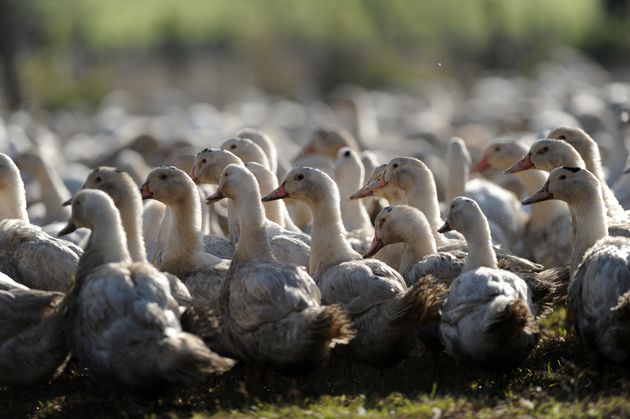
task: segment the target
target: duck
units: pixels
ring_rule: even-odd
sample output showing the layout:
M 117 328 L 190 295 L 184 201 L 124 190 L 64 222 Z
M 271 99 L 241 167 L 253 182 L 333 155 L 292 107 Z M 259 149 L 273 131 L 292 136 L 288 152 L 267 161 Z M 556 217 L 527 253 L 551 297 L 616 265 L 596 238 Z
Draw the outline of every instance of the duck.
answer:
M 171 294 L 168 279 L 151 264 L 144 262 L 133 262 L 127 249 L 126 238 L 119 213 L 110 197 L 101 190 L 86 189 L 77 193 L 72 202 L 72 213 L 67 225 L 59 234 L 65 234 L 80 226 L 91 229 L 90 241 L 77 269 L 76 285 L 68 295 L 67 307 L 64 314 L 69 345 L 81 364 L 98 376 L 120 383 L 129 388 L 159 388 L 165 384 L 191 385 L 214 373 L 227 371 L 234 365 L 234 361 L 220 356 L 208 349 L 200 337 L 183 331 L 181 323 L 182 310 Z
M 498 268 L 495 252 L 491 243 L 490 229 L 486 218 L 478 205 L 474 200 L 464 197 L 456 197 L 451 203 L 447 218 L 440 231 L 444 232 L 454 228 L 460 231 L 469 243 L 469 252 L 462 272 L 451 284 L 443 306 L 439 331 L 441 340 L 447 352 L 459 363 L 472 362 L 486 368 L 505 368 L 517 365 L 524 360 L 538 343 L 539 335 L 535 319 L 535 309 L 530 291 L 527 285 L 518 275 Z
M 67 292 L 74 282 L 74 274 L 83 250 L 72 243 L 53 237 L 46 233 L 39 227 L 30 223 L 26 209 L 26 202 L 24 186 L 19 170 L 11 158 L 5 154 L 0 153 L 0 271 L 29 288 L 47 291 Z
M 307 267 L 310 253 L 310 237 L 304 233 L 288 230 L 268 219 L 265 225 L 265 229 L 267 233 L 274 253 L 279 260 L 288 263 L 295 263 Z M 198 183 L 218 183 L 221 171 L 229 164 L 244 164 L 237 156 L 227 151 L 218 149 L 203 149 L 196 157 L 193 171 L 190 176 Z M 230 239 L 234 244 L 238 242 L 238 236 L 232 233 L 239 230 L 238 210 L 233 201 L 228 199 L 228 212 Z M 253 162 L 249 162 L 244 165 L 252 168 L 254 174 L 264 171 L 269 171 L 265 167 L 261 168 Z M 275 209 L 270 207 L 272 211 Z
M 301 155 L 319 155 L 328 159 L 333 162 L 336 160 L 338 151 L 343 147 L 348 147 L 360 153 L 360 148 L 358 143 L 354 136 L 348 131 L 342 128 L 333 127 L 327 128 L 319 128 L 313 131 L 312 135 L 308 143 L 302 148 Z
M 449 180 L 448 184 L 446 202 L 451 202 L 456 196 L 468 196 L 477 202 L 488 219 L 494 243 L 507 250 L 521 253 L 521 238 L 528 217 L 515 195 L 492 182 L 480 178 L 468 180 L 472 160 L 465 143 L 461 138 L 455 137 L 448 142 L 446 162 L 449 168 Z
M 344 226 L 350 237 L 358 239 L 360 247 L 367 247 L 374 230 L 368 213 L 361 200 L 351 200 L 350 197 L 363 183 L 364 173 L 364 168 L 359 154 L 348 147 L 342 147 L 338 152 L 335 167 L 335 180 L 338 186 L 340 195 L 340 208 Z
M 547 267 L 558 267 L 566 265 L 570 259 L 571 251 L 570 245 L 573 234 L 573 226 L 569 210 L 566 204 L 560 201 L 548 201 L 533 207 L 525 228 L 523 240 L 527 248 L 531 249 L 531 259 Z M 512 141 L 499 140 L 488 142 L 482 151 L 481 157 L 471 171 L 482 173 L 490 169 L 504 171 L 515 161 L 527 153 L 526 147 L 519 143 Z M 547 177 L 546 171 L 538 170 L 519 171 L 513 175 L 522 185 L 526 194 L 531 194 L 536 192 Z
M 627 343 L 630 337 L 630 239 L 626 237 L 611 236 L 608 231 L 608 220 L 606 204 L 601 194 L 601 186 L 598 177 L 584 168 L 576 167 L 560 167 L 551 171 L 548 179 L 539 191 L 523 201 L 524 206 L 552 199 L 562 200 L 571 207 L 575 216 L 574 221 L 575 234 L 572 247 L 571 264 L 571 280 L 568 291 L 567 306 L 573 318 L 576 332 L 581 341 L 607 359 L 619 363 L 629 363 L 630 353 Z
M 120 214 L 122 224 L 127 240 L 128 251 L 132 261 L 146 263 L 148 259 L 143 236 L 142 223 L 142 217 L 143 207 L 141 194 L 132 176 L 124 170 L 115 167 L 99 166 L 89 173 L 81 189 L 97 189 L 109 194 Z M 190 302 L 192 297 L 185 285 L 174 275 L 164 272 L 169 282 L 171 291 L 175 299 L 181 304 L 186 304 Z M 72 202 L 72 197 L 62 204 L 68 207 Z
M 545 140 L 540 140 L 531 145 L 529 152 L 518 162 L 508 169 L 508 173 L 534 168 L 550 171 L 557 167 L 585 167 L 599 179 L 602 189 L 602 193 L 606 206 L 608 215 L 613 222 L 623 222 L 627 221 L 627 215 L 606 182 L 601 160 L 600 152 L 596 142 L 582 129 L 565 126 L 560 126 L 551 130 Z
M 220 148 L 229 151 L 238 157 L 243 163 L 252 162 L 256 162 L 261 164 L 271 171 L 271 166 L 266 154 L 262 148 L 251 140 L 243 137 L 236 137 L 227 140 L 221 144 Z
M 236 137 L 247 139 L 251 141 L 262 149 L 266 156 L 269 164 L 268 168 L 272 173 L 276 174 L 278 169 L 278 162 L 277 149 L 274 142 L 269 134 L 263 131 L 249 127 L 245 127 L 237 131 Z
M 311 256 L 309 263 L 309 272 L 321 291 L 323 305 L 340 304 L 353 321 L 356 335 L 348 347 L 353 357 L 360 362 L 379 368 L 394 364 L 406 356 L 415 344 L 415 330 L 424 320 L 432 295 L 423 293 L 422 286 L 408 288 L 400 274 L 383 262 L 372 259 L 363 260 L 360 254 L 353 250 L 347 240 L 341 217 L 338 188 L 333 179 L 319 169 L 298 166 L 290 170 L 276 190 L 261 199 L 265 201 L 290 197 L 307 203 L 313 215 Z
M 51 291 L 33 290 L 0 273 L 0 386 L 25 386 L 52 380 L 62 372 L 68 359 L 69 351 L 65 340 L 62 310 L 64 293 Z
M 383 183 L 382 178 L 384 175 L 387 164 L 383 164 L 375 167 L 372 171 L 369 177 L 361 188 L 350 196 L 349 199 L 353 200 L 372 197 L 375 199 L 384 199 L 391 206 L 407 203 L 406 197 L 401 189 L 388 185 L 375 189 L 375 185 L 379 185 Z M 395 243 L 382 248 L 371 256 L 386 263 L 391 267 L 395 269 L 399 269 L 401 262 L 401 258 L 405 247 L 403 243 Z
M 155 199 L 165 204 L 167 208 L 163 223 L 160 229 L 151 261 L 158 269 L 175 275 L 184 283 L 194 298 L 206 300 L 211 306 L 217 304 L 221 287 L 226 277 L 230 264 L 229 260 L 222 259 L 205 251 L 202 243 L 201 230 L 201 204 L 197 190 L 193 182 L 185 172 L 172 166 L 153 168 L 141 188 L 142 199 Z
M 229 353 L 235 353 L 239 359 L 262 368 L 267 367 L 291 375 L 304 374 L 319 368 L 336 345 L 346 344 L 353 338 L 352 322 L 339 305 L 321 305 L 321 293 L 315 282 L 301 266 L 279 262 L 272 251 L 265 228 L 266 219 L 256 179 L 243 165 L 230 164 L 223 170 L 217 192 L 207 199 L 211 202 L 230 197 L 238 207 L 241 223 L 241 234 L 227 279 L 221 295 L 222 330 L 228 343 Z

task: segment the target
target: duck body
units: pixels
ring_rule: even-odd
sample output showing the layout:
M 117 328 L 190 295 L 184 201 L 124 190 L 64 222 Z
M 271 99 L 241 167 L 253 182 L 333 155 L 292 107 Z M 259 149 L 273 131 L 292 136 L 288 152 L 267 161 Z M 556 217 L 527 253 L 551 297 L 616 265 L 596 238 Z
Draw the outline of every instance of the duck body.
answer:
M 14 282 L 0 281 L 0 386 L 28 385 L 52 379 L 62 370 L 68 357 L 68 350 L 63 329 L 63 321 L 60 310 L 64 294 L 55 292 L 31 290 Z
M 520 277 L 505 271 L 485 267 L 481 267 L 464 273 L 456 278 L 451 285 L 442 313 L 440 328 L 440 337 L 447 351 L 458 359 L 471 361 L 487 367 L 492 366 L 500 367 L 515 365 L 524 360 L 538 342 L 539 335 L 533 326 L 531 314 L 533 306 L 527 285 Z
M 630 240 L 624 237 L 613 237 L 609 236 L 597 242 L 585 255 L 570 284 L 567 304 L 574 318 L 576 331 L 581 340 L 591 347 L 596 349 L 610 360 L 619 363 L 630 363 L 630 352 L 628 348 L 630 337 Z
M 22 220 L 14 219 L 0 220 L 0 270 L 18 282 L 30 288 L 51 291 L 68 291 L 74 282 L 74 275 L 79 259 L 83 252 L 78 246 L 64 240 L 52 237 L 45 233 L 40 228 Z

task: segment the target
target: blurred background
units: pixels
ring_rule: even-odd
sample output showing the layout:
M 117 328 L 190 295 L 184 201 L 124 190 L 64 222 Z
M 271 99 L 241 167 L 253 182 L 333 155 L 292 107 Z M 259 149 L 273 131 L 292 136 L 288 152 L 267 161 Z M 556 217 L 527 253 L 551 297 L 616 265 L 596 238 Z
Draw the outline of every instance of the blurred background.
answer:
M 457 85 L 465 90 L 470 83 L 487 74 L 533 77 L 544 62 L 583 63 L 606 70 L 605 77 L 627 81 L 630 50 L 630 2 L 625 0 L 343 0 L 294 1 L 285 0 L 0 0 L 0 110 L 28 109 L 95 108 L 106 94 L 120 88 L 130 93 L 138 103 L 149 108 L 168 96 L 169 103 L 207 101 L 219 106 L 248 97 L 258 90 L 274 97 L 304 102 L 326 97 L 335 87 L 350 83 L 369 89 L 384 89 L 417 93 L 437 83 Z

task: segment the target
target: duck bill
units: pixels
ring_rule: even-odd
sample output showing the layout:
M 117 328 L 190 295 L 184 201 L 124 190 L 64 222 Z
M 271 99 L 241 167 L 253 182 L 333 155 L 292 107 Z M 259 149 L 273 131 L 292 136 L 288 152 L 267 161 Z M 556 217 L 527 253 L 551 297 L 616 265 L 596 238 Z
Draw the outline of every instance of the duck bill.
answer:
M 271 201 L 285 198 L 289 197 L 289 195 L 285 189 L 285 183 L 283 182 L 279 187 L 267 195 L 261 198 L 262 202 L 267 202 Z
M 385 245 L 382 240 L 378 238 L 375 236 L 373 239 L 369 248 L 363 255 L 363 258 L 369 258 L 373 256 L 385 246 Z
M 505 174 L 510 174 L 534 168 L 536 168 L 531 160 L 531 155 L 528 153 L 527 155 L 504 171 Z
M 148 182 L 144 182 L 140 189 L 140 192 L 143 200 L 148 199 L 152 199 L 153 197 L 153 193 L 150 189 L 148 185 Z
M 308 155 L 315 154 L 317 150 L 316 149 L 313 141 L 311 141 L 305 145 L 302 149 L 301 153 L 304 155 Z
M 218 190 L 213 194 L 211 195 L 206 199 L 206 203 L 209 204 L 211 204 L 219 201 L 225 198 L 225 196 L 222 191 Z
M 199 184 L 200 183 L 199 179 L 196 175 L 195 171 L 195 167 L 194 164 L 191 170 L 191 172 L 189 175 L 191 179 L 192 179 L 195 184 Z
M 623 172 L 625 174 L 626 174 L 630 173 L 630 167 L 626 168 Z
M 452 230 L 452 229 L 448 223 L 449 222 L 445 222 L 437 231 L 439 232 L 437 233 L 443 233 L 441 234 L 448 232 Z
M 373 195 L 374 191 L 382 188 L 388 185 L 383 176 L 382 176 L 377 179 L 372 181 L 356 192 L 350 196 L 350 199 L 353 200 L 371 196 Z
M 548 184 L 546 183 L 541 189 L 529 197 L 522 201 L 522 205 L 529 205 L 540 202 L 548 200 L 554 199 L 554 195 L 548 189 Z
M 477 173 L 482 173 L 490 168 L 491 166 L 490 164 L 484 156 L 475 166 L 473 166 L 470 171 L 470 174 Z
M 68 221 L 67 225 L 61 230 L 57 233 L 57 236 L 60 237 L 67 235 L 75 231 L 76 231 L 77 227 L 72 221 Z
M 72 199 L 72 197 L 62 203 L 61 206 L 63 207 L 70 206 L 72 202 L 73 197 Z

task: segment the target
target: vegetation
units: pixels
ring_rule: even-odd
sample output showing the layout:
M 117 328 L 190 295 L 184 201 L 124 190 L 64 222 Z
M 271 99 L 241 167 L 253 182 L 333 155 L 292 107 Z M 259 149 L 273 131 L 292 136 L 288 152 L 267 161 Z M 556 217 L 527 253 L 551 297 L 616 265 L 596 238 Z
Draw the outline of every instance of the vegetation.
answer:
M 552 418 L 630 416 L 630 401 L 627 397 L 630 386 L 626 369 L 607 364 L 601 372 L 596 358 L 582 348 L 573 335 L 565 329 L 565 310 L 558 310 L 544 323 L 542 343 L 519 369 L 502 372 L 486 372 L 466 367 L 458 371 L 451 359 L 444 354 L 436 365 L 431 356 L 420 350 L 398 366 L 381 372 L 351 363 L 341 355 L 335 356 L 324 370 L 296 381 L 270 373 L 260 378 L 250 368 L 240 365 L 234 370 L 207 383 L 188 390 L 166 390 L 160 395 L 130 395 L 123 391 L 115 392 L 108 384 L 91 379 L 75 362 L 59 379 L 50 384 L 26 389 L 0 389 L 0 415 L 10 417 L 29 415 L 37 417 L 95 417 L 127 416 L 164 417 L 191 416 L 197 418 L 212 417 L 377 417 L 501 417 L 522 415 Z

